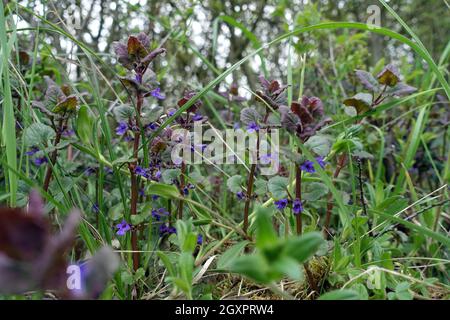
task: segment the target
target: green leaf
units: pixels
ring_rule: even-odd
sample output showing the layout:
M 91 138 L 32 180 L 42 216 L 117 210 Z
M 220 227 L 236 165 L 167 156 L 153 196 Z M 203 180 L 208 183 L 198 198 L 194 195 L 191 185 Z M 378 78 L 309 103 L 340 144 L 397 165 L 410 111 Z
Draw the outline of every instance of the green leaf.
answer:
M 307 261 L 317 251 L 324 241 L 320 232 L 310 232 L 298 237 L 294 237 L 287 240 L 284 250 L 286 255 L 290 256 L 294 259 L 299 263 L 303 263 Z
M 306 147 L 316 154 L 323 157 L 327 156 L 330 151 L 331 145 L 330 140 L 325 136 L 319 134 L 311 137 L 305 144 Z
M 359 115 L 363 113 L 368 111 L 370 109 L 372 102 L 372 95 L 367 93 L 358 93 L 352 97 L 347 99 L 343 102 L 345 105 L 354 107 Z
M 120 105 L 114 108 L 113 111 L 114 114 L 118 122 L 123 121 L 127 121 L 131 118 L 133 118 L 135 114 L 135 110 L 132 106 L 125 104 L 124 105 Z
M 409 290 L 410 286 L 410 284 L 406 282 L 402 282 L 398 284 L 395 289 L 395 293 L 399 301 L 400 300 L 412 300 L 413 298 L 413 296 Z
M 84 106 L 81 106 L 78 112 L 77 121 L 77 133 L 83 143 L 88 144 L 90 144 L 90 142 L 92 135 L 92 118 L 89 113 L 89 110 L 87 106 L 83 105 Z
M 240 115 L 240 119 L 243 124 L 247 125 L 252 122 L 257 123 L 261 120 L 262 117 L 255 108 L 249 107 L 245 107 L 247 108 L 242 109 Z
M 378 82 L 372 74 L 366 71 L 362 70 L 356 70 L 355 73 L 356 76 L 361 83 L 366 89 L 371 91 L 376 92 L 379 90 L 379 86 Z
M 260 206 L 256 210 L 256 244 L 258 248 L 269 248 L 274 246 L 278 241 L 277 235 L 273 227 L 271 216 L 271 210 Z
M 220 257 L 217 262 L 217 268 L 220 269 L 225 269 L 230 266 L 233 262 L 241 253 L 245 247 L 249 242 L 247 241 L 241 241 L 234 245 L 223 253 Z
M 24 134 L 25 138 L 25 142 L 27 146 L 44 146 L 48 145 L 50 140 L 56 137 L 55 131 L 50 127 L 44 124 L 40 123 L 34 123 L 27 128 L 26 127 Z
M 298 281 L 302 281 L 303 279 L 303 270 L 300 264 L 294 259 L 290 257 L 286 256 L 281 256 L 275 261 L 271 265 L 271 270 L 274 270 L 285 275 L 294 280 Z
M 264 258 L 260 255 L 250 255 L 248 256 L 242 256 L 238 258 L 232 263 L 230 267 L 230 271 L 236 273 L 243 275 L 255 281 L 262 283 L 267 283 L 271 281 L 271 280 L 267 273 L 268 269 L 269 269 L 267 263 Z
M 356 291 L 352 290 L 342 289 L 344 290 L 337 290 L 328 292 L 320 296 L 318 300 L 360 300 L 360 296 L 359 295 Z
M 227 179 L 227 186 L 230 191 L 234 193 L 236 193 L 242 191 L 242 183 L 243 179 L 241 175 L 235 175 Z
M 416 88 L 403 83 L 398 83 L 397 85 L 393 87 L 388 90 L 386 90 L 386 95 L 389 96 L 396 96 L 400 97 L 408 95 L 418 90 Z
M 383 85 L 386 85 L 392 87 L 396 85 L 400 80 L 400 75 L 399 71 L 397 67 L 391 64 L 389 64 L 385 66 L 385 67 L 377 76 L 378 82 Z
M 307 192 L 303 192 L 303 199 L 309 201 L 315 201 L 328 194 L 329 191 L 327 186 L 325 184 L 318 182 L 312 182 L 307 185 Z
M 57 113 L 65 113 L 72 112 L 76 111 L 76 107 L 78 103 L 78 102 L 77 98 L 73 95 L 70 96 L 66 97 L 62 100 L 62 101 L 58 103 L 52 111 L 52 112 Z
M 176 272 L 175 271 L 174 266 L 171 261 L 167 255 L 160 251 L 158 251 L 157 254 L 158 256 L 161 260 L 166 268 L 168 272 L 171 277 L 175 277 L 176 276 Z
M 254 183 L 254 193 L 259 196 L 263 196 L 264 195 L 267 193 L 267 181 L 263 179 L 257 179 Z
M 123 271 L 121 274 L 121 280 L 124 284 L 129 285 L 130 285 L 134 282 L 132 274 L 127 271 Z
M 184 252 L 180 255 L 178 263 L 179 262 L 180 273 L 182 278 L 189 286 L 190 287 L 192 282 L 193 276 L 194 258 L 191 252 Z
M 268 184 L 268 188 L 273 198 L 278 199 L 286 198 L 287 196 L 287 191 L 286 191 L 288 184 L 288 178 L 279 176 L 276 176 L 269 179 Z
M 154 122 L 158 120 L 162 114 L 164 110 L 161 106 L 153 105 L 151 106 L 145 106 L 142 110 L 141 115 L 145 123 Z
M 152 185 L 151 183 L 147 190 L 149 194 L 156 195 L 173 199 L 174 198 L 179 198 L 180 195 L 178 190 L 175 186 L 158 183 L 153 183 Z
M 162 178 L 163 182 L 168 184 L 172 184 L 174 180 L 176 180 L 180 177 L 181 173 L 181 170 L 177 168 L 173 169 L 168 169 L 164 170 L 162 174 Z

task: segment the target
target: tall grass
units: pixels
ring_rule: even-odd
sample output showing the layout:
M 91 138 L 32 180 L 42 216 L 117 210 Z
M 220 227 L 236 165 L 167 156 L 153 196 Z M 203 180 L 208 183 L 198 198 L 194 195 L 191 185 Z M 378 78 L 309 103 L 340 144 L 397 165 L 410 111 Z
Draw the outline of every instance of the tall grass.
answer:
M 7 164 L 12 170 L 5 168 L 5 172 L 7 172 L 9 184 L 9 204 L 14 207 L 16 205 L 18 184 L 16 175 L 13 170 L 17 170 L 17 158 L 16 135 L 16 121 L 14 113 L 14 107 L 12 99 L 9 69 L 9 59 L 15 34 L 8 40 L 6 32 L 8 25 L 6 21 L 4 6 L 2 1 L 0 4 L 0 43 L 2 60 L 1 65 L 3 99 L 2 103 L 3 109 L 2 138 L 2 146 L 5 146 L 6 152 Z

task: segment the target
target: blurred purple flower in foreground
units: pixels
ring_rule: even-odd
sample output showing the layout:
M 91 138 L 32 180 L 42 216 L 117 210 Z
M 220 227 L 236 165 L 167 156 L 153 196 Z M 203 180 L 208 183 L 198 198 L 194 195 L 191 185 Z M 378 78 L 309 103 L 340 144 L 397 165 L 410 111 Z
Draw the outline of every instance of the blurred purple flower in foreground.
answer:
M 85 263 L 87 267 L 82 283 L 81 289 L 76 292 L 68 289 L 68 254 L 74 242 L 77 228 L 81 217 L 79 211 L 72 211 L 67 218 L 61 232 L 57 234 L 51 234 L 51 224 L 44 214 L 44 204 L 40 196 L 35 190 L 30 193 L 28 208 L 26 211 L 18 208 L 0 208 L 0 294 L 21 294 L 26 292 L 44 290 L 51 290 L 63 298 L 79 298 L 86 299 L 97 298 L 103 290 L 119 263 L 118 257 L 111 249 L 104 247 Z

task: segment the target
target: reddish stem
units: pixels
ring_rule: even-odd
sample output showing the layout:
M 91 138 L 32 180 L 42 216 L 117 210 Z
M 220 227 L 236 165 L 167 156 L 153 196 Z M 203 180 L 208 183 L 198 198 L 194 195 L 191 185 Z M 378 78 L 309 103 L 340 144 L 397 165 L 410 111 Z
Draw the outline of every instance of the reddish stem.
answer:
M 138 155 L 140 139 L 140 131 L 136 130 L 134 133 L 133 156 L 135 160 L 131 163 L 129 165 L 130 174 L 131 178 L 131 189 L 130 212 L 131 215 L 137 215 L 138 190 L 139 186 L 138 185 L 137 177 L 135 173 L 135 169 L 138 164 Z M 133 227 L 131 234 L 131 240 L 133 263 L 133 267 L 135 271 L 139 268 L 140 255 L 138 251 L 138 237 L 137 233 L 138 231 L 136 227 Z M 143 98 L 142 94 L 138 93 L 137 96 L 136 125 L 140 124 L 139 123 L 139 118 L 143 102 Z
M 186 169 L 186 165 L 184 161 L 183 160 L 181 167 L 180 187 L 180 192 L 182 197 L 184 196 L 185 178 Z M 179 200 L 178 211 L 178 219 L 182 219 L 183 217 L 183 199 L 181 199 Z
M 301 202 L 302 197 L 301 192 L 301 183 L 302 185 L 301 177 L 302 171 L 300 167 L 301 166 L 296 165 L 296 175 L 295 194 L 297 200 L 298 198 Z M 302 235 L 302 212 L 300 211 L 296 216 L 296 230 L 298 235 Z
M 323 234 L 326 240 L 328 238 L 329 234 L 329 228 L 331 217 L 332 210 L 334 206 L 334 204 L 332 201 L 332 197 L 333 197 L 331 192 L 329 192 L 327 199 L 327 209 L 324 226 L 323 229 Z M 347 156 L 345 153 L 340 155 L 337 166 L 333 175 L 333 180 L 334 180 L 339 176 L 340 172 L 344 166 L 347 158 Z
M 55 165 L 57 157 L 57 150 L 56 148 L 59 143 L 61 139 L 62 133 L 64 128 L 63 123 L 63 119 L 61 119 L 59 123 L 59 126 L 56 131 L 56 136 L 54 141 L 54 145 L 55 149 L 51 155 L 50 158 L 50 163 L 48 164 L 46 173 L 43 186 L 44 191 L 47 192 L 49 187 L 50 182 L 52 177 L 53 169 L 53 165 Z

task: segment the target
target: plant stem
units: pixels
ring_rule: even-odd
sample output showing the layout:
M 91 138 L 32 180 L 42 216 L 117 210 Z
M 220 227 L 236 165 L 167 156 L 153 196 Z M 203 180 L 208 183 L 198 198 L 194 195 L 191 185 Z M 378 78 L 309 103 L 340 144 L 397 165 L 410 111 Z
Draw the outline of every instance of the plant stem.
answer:
M 296 175 L 295 194 L 297 200 L 298 198 L 301 202 L 302 197 L 301 192 L 301 187 L 302 183 L 301 179 L 302 171 L 300 167 L 296 163 Z M 302 212 L 300 211 L 296 216 L 296 230 L 298 235 L 302 235 Z
M 57 150 L 56 148 L 59 143 L 61 139 L 62 133 L 64 129 L 64 120 L 62 117 L 59 122 L 58 128 L 56 128 L 56 136 L 54 141 L 54 145 L 55 149 L 52 153 L 50 157 L 50 163 L 48 164 L 46 173 L 43 186 L 44 191 L 47 192 L 49 187 L 50 182 L 52 177 L 53 169 L 53 165 L 55 165 L 57 157 Z
M 130 173 L 131 179 L 131 190 L 130 211 L 130 215 L 137 215 L 138 190 L 138 184 L 137 177 L 135 173 L 135 169 L 138 164 L 138 155 L 140 139 L 140 130 L 134 130 L 133 156 L 134 160 L 129 166 Z M 133 227 L 131 234 L 131 240 L 133 263 L 133 267 L 135 271 L 139 268 L 140 253 L 138 251 L 138 237 L 137 233 L 138 231 L 136 227 Z M 140 123 L 139 119 L 142 105 L 143 103 L 143 98 L 142 94 L 138 92 L 137 94 L 136 115 L 136 126 Z
M 244 221 L 243 230 L 245 234 L 247 234 L 248 226 L 248 218 L 249 214 L 250 202 L 251 201 L 253 188 L 255 171 L 256 169 L 256 164 L 252 164 L 249 175 L 247 183 L 247 192 L 245 205 L 244 210 Z
M 182 197 L 184 197 L 185 178 L 186 169 L 186 165 L 184 161 L 183 160 L 181 167 L 180 187 L 180 192 Z M 178 219 L 180 219 L 180 221 L 183 217 L 183 205 L 184 203 L 183 199 L 181 199 L 179 200 L 178 211 Z
M 244 210 L 244 221 L 243 230 L 246 235 L 247 233 L 249 221 L 248 223 L 250 204 L 252 197 L 253 187 L 257 162 L 259 161 L 259 156 L 260 140 L 259 131 L 256 132 L 257 136 L 257 148 L 256 163 L 252 164 L 248 178 L 247 183 L 247 192 L 245 205 Z M 266 113 L 263 120 L 263 124 L 266 124 L 268 119 L 269 114 L 269 110 L 266 110 Z
M 299 165 L 295 164 L 296 165 L 296 169 L 295 174 L 296 172 L 295 189 L 295 197 L 301 201 L 302 197 L 302 171 Z M 313 291 L 318 292 L 318 289 L 316 283 L 312 274 L 310 270 L 307 262 L 303 265 L 305 270 L 308 283 L 310 287 Z M 302 211 L 300 211 L 296 216 L 296 227 L 297 235 L 301 236 L 302 232 Z M 298 150 L 300 153 L 300 148 Z
M 333 196 L 331 192 L 329 192 L 327 199 L 327 208 L 324 226 L 323 229 L 323 234 L 325 239 L 327 239 L 329 235 L 329 228 L 331 217 L 332 210 L 334 205 L 333 201 L 332 203 Z M 333 180 L 334 180 L 338 177 L 340 172 L 344 166 L 347 158 L 347 155 L 344 153 L 340 155 L 337 166 L 333 175 Z

